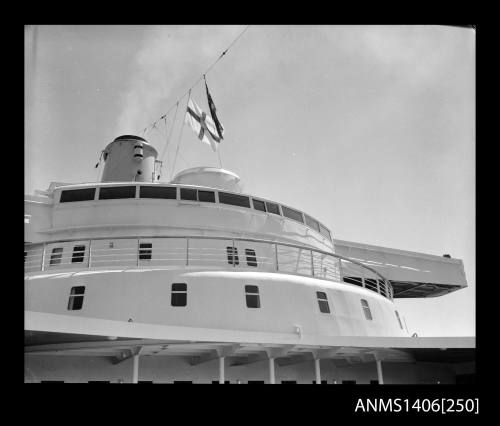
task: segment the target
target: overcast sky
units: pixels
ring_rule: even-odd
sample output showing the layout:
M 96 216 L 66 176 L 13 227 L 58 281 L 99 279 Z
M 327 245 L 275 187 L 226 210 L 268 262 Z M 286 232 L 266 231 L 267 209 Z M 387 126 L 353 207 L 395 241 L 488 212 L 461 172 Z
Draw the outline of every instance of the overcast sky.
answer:
M 471 29 L 437 26 L 251 26 L 207 75 L 210 90 L 226 132 L 220 151 L 223 166 L 241 176 L 245 192 L 281 202 L 314 216 L 330 228 L 335 238 L 438 255 L 447 253 L 464 261 L 469 288 L 433 299 L 396 299 L 396 304 L 405 317 L 410 331 L 423 335 L 475 335 L 475 33 Z M 70 182 L 95 181 L 101 169 L 95 169 L 101 149 L 121 134 L 142 134 L 142 130 L 163 115 L 245 28 L 245 26 L 42 26 L 25 28 L 25 190 L 46 189 L 52 181 Z M 187 167 L 218 165 L 217 155 L 187 127 L 181 132 L 187 97 L 182 98 L 175 122 L 173 109 L 167 118 L 167 130 L 174 129 L 164 159 L 163 180 Z M 144 136 L 162 154 L 167 143 L 164 122 Z M 192 96 L 201 107 L 207 109 L 203 84 L 193 87 Z M 179 154 L 174 167 L 174 157 L 180 140 Z

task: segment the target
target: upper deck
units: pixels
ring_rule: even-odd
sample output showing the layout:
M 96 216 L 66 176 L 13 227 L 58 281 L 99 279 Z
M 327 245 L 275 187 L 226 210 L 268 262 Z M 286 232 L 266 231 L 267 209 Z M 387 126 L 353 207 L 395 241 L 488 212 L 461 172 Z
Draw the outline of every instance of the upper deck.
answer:
M 26 204 L 25 242 L 48 242 L 70 237 L 87 238 L 127 235 L 174 235 L 178 232 L 219 236 L 263 238 L 286 243 L 299 243 L 311 247 L 333 252 L 332 236 L 328 228 L 312 217 L 294 208 L 266 199 L 199 185 L 127 182 L 111 183 L 89 183 L 57 186 L 45 197 L 27 197 Z

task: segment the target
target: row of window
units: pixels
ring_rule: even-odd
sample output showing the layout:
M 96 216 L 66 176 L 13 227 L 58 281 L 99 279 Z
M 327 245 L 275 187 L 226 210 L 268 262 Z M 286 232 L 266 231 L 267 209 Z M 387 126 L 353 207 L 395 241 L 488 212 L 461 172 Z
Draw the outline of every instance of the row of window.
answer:
M 152 243 L 139 243 L 139 260 L 152 260 Z M 84 245 L 78 245 L 73 247 L 73 252 L 71 262 L 74 263 L 81 263 L 84 261 L 86 246 Z M 226 246 L 227 254 L 228 264 L 235 265 L 239 265 L 238 247 Z M 50 265 L 57 265 L 61 263 L 63 251 L 63 247 L 54 247 L 51 252 L 50 261 Z M 255 250 L 246 248 L 245 251 L 247 266 L 257 267 L 258 265 L 257 258 Z M 25 262 L 27 252 L 25 250 Z
M 187 283 L 173 283 L 171 286 L 171 306 L 176 307 L 183 307 L 187 306 Z M 68 304 L 68 310 L 79 310 L 82 308 L 85 291 L 85 286 L 76 286 L 71 288 Z M 249 308 L 261 308 L 259 289 L 258 285 L 244 285 L 246 305 Z M 327 293 L 318 291 L 316 292 L 319 309 L 321 313 L 330 314 L 331 312 L 329 306 Z M 366 299 L 360 299 L 361 305 L 366 319 L 371 321 L 373 319 L 369 305 Z M 398 312 L 396 310 L 395 313 L 401 329 L 403 328 Z
M 219 203 L 249 208 L 253 205 L 253 209 L 281 216 L 282 215 L 288 218 L 304 224 L 313 229 L 331 241 L 331 235 L 328 229 L 316 220 L 309 216 L 297 210 L 281 205 L 281 213 L 279 204 L 242 195 L 217 191 L 218 195 Z M 139 198 L 160 199 L 174 199 L 202 202 L 216 203 L 215 191 L 194 189 L 195 188 L 180 188 L 179 199 L 177 195 L 177 187 L 155 186 L 139 186 Z M 98 199 L 103 200 L 136 198 L 136 185 L 132 186 L 120 186 L 112 187 L 106 186 L 100 187 Z M 91 201 L 95 199 L 96 193 L 96 188 L 81 188 L 83 189 L 62 190 L 60 198 L 60 203 L 84 201 Z

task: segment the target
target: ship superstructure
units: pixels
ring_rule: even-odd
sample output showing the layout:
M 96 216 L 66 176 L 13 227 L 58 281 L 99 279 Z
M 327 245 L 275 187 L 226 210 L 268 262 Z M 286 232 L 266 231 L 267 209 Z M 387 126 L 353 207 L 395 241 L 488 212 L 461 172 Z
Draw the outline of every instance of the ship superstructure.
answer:
M 412 337 L 403 314 L 394 306 L 395 297 L 436 297 L 467 286 L 461 260 L 335 240 L 329 227 L 298 207 L 244 193 L 238 175 L 222 168 L 198 167 L 180 172 L 168 183 L 161 182 L 161 169 L 155 148 L 142 137 L 126 135 L 116 138 L 103 151 L 104 166 L 101 182 L 74 184 L 52 182 L 48 190 L 25 197 L 25 291 L 26 381 L 60 380 L 77 381 L 227 382 L 264 382 L 334 383 L 361 377 L 384 383 L 384 370 L 390 381 L 434 381 L 437 374 L 442 382 L 454 382 L 457 372 L 446 359 L 423 372 L 418 360 L 426 350 L 435 355 L 445 348 L 460 365 L 470 361 L 473 340 L 447 338 L 440 341 Z M 402 379 L 398 369 L 411 369 L 410 380 Z

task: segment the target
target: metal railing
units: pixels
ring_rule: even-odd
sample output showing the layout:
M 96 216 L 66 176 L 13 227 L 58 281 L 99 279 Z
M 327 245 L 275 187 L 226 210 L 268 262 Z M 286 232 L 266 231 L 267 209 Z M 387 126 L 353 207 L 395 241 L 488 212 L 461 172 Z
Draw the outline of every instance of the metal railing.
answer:
M 63 240 L 40 244 L 30 244 L 25 246 L 25 273 L 50 270 L 79 269 L 107 267 L 150 267 L 173 266 L 201 266 L 213 268 L 256 270 L 291 274 L 356 285 L 378 293 L 393 301 L 393 290 L 391 284 L 378 271 L 362 263 L 346 257 L 317 249 L 299 245 L 259 239 L 197 236 L 165 236 L 161 237 L 132 237 L 96 238 L 89 240 Z

